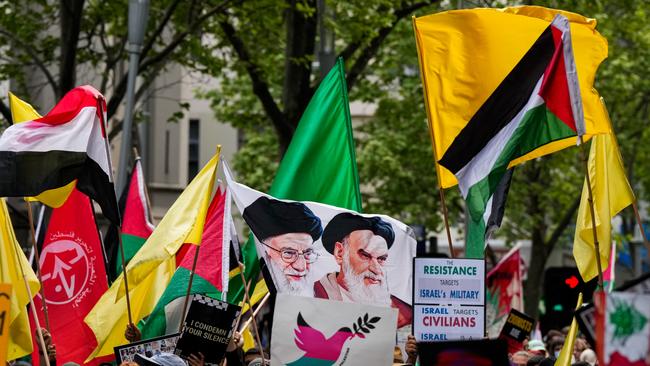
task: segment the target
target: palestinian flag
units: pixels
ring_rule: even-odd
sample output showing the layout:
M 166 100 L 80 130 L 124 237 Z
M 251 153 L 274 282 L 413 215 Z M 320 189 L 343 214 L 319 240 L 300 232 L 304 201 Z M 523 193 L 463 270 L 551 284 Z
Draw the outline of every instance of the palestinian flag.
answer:
M 142 246 L 153 231 L 155 226 L 152 222 L 151 214 L 149 207 L 145 183 L 140 159 L 136 159 L 131 176 L 129 189 L 125 200 L 122 223 L 122 241 L 124 249 L 125 260 L 128 263 L 135 254 Z M 122 265 L 121 256 L 118 252 L 112 268 L 118 275 L 122 270 Z
M 95 89 L 90 86 L 82 86 L 69 91 L 48 114 L 43 117 L 9 126 L 0 137 L 0 196 L 14 197 L 37 196 L 46 191 L 66 186 L 77 179 L 77 189 L 99 203 L 105 216 L 113 223 L 119 223 L 119 213 L 112 180 L 111 165 L 104 125 L 105 117 L 105 102 L 103 96 Z
M 483 258 L 486 223 L 491 211 L 493 194 L 512 161 L 546 144 L 573 136 L 582 135 L 584 131 L 584 120 L 577 76 L 571 43 L 569 21 L 563 16 L 558 14 L 522 58 L 471 118 L 438 162 L 456 176 L 462 194 L 466 201 L 469 216 L 466 256 L 470 258 Z
M 188 245 L 188 249 L 175 272 L 169 284 L 148 319 L 140 323 L 143 339 L 147 339 L 176 332 L 183 317 L 181 313 L 187 292 L 191 271 L 196 253 L 198 250 L 198 257 L 190 294 L 212 295 L 210 297 L 218 297 L 228 290 L 230 255 L 231 227 L 231 197 L 229 191 L 223 192 L 217 188 L 217 192 L 212 201 L 208 210 L 200 246 L 194 245 Z

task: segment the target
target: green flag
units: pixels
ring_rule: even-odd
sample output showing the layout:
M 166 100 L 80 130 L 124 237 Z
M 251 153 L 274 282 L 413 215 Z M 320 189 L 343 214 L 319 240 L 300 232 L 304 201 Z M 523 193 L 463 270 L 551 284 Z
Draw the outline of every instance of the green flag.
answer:
M 289 146 L 274 178 L 269 194 L 278 198 L 305 201 L 314 201 L 361 212 L 361 200 L 351 120 L 343 60 L 339 58 L 334 66 L 322 81 L 305 110 L 302 116 Z M 259 263 L 252 235 L 242 247 L 242 254 L 245 265 L 245 278 L 256 278 L 259 274 Z M 231 281 L 228 297 L 229 301 L 239 301 L 242 295 L 241 280 L 236 285 Z

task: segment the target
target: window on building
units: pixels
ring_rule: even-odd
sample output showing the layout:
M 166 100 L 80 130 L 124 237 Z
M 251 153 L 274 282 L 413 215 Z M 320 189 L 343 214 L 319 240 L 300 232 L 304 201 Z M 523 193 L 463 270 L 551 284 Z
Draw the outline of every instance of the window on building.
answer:
M 188 156 L 188 183 L 198 174 L 199 170 L 199 129 L 200 119 L 189 119 L 189 133 Z

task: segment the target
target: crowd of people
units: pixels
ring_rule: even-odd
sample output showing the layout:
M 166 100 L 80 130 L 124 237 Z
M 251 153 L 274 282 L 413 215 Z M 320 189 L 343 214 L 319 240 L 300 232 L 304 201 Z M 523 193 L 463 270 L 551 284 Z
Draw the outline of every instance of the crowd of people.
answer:
M 561 331 L 557 330 L 549 330 L 542 340 L 536 339 L 527 339 L 523 344 L 521 350 L 508 355 L 511 366 L 553 366 L 567 340 L 568 327 Z M 227 349 L 224 364 L 228 366 L 258 366 L 263 364 L 263 358 L 267 365 L 270 365 L 270 357 L 268 349 L 264 350 L 264 355 L 255 347 L 246 351 L 243 348 L 243 339 L 241 333 L 235 332 Z M 203 353 L 194 354 L 185 360 L 171 353 L 163 352 L 152 356 L 139 355 L 132 361 L 125 361 L 119 366 L 205 366 Z M 585 337 L 579 334 L 575 340 L 572 355 L 572 366 L 594 366 L 598 365 L 596 354 Z M 418 365 L 418 346 L 414 336 L 409 335 L 405 345 L 403 353 L 401 347 L 395 346 L 394 353 L 393 365 Z M 80 366 L 76 364 L 57 359 L 55 345 L 46 329 L 42 329 L 47 349 L 47 355 L 51 365 L 72 366 Z M 139 341 L 141 336 L 136 326 L 128 326 L 125 335 L 130 342 Z M 29 362 L 19 361 L 12 362 L 10 366 L 30 366 Z M 44 366 L 43 353 L 39 346 L 39 352 L 41 356 L 40 365 Z

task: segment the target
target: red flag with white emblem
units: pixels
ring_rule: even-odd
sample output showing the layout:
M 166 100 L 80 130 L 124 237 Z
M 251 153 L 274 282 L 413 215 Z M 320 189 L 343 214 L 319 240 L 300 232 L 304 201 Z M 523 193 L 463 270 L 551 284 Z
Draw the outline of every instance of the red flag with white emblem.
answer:
M 75 188 L 64 205 L 52 210 L 40 253 L 40 265 L 44 290 L 53 342 L 56 347 L 57 363 L 74 362 L 82 365 L 96 346 L 94 334 L 83 321 L 85 317 L 108 287 L 101 243 L 92 208 L 90 199 Z M 41 326 L 46 326 L 41 297 L 37 295 L 34 299 Z M 88 364 L 93 365 L 100 364 L 97 359 Z

